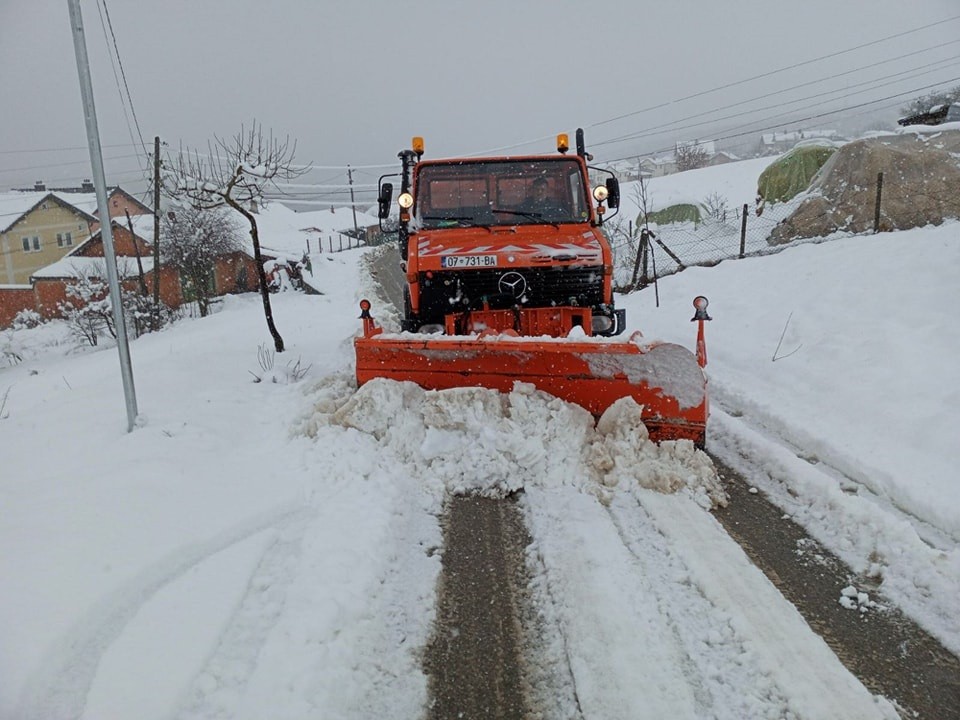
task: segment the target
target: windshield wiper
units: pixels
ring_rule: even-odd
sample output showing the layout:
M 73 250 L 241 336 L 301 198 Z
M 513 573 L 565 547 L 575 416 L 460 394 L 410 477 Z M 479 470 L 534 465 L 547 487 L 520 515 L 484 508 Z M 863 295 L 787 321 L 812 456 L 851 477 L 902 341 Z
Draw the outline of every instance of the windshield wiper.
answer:
M 538 222 L 549 224 L 558 229 L 559 229 L 559 223 L 554 221 L 544 220 L 542 213 L 533 211 L 524 211 L 493 208 L 490 212 L 501 214 L 506 214 L 519 216 Z
M 427 215 L 420 218 L 424 221 L 436 221 L 440 223 L 439 227 L 480 227 L 492 232 L 489 225 L 477 222 L 473 217 L 467 216 L 439 216 Z

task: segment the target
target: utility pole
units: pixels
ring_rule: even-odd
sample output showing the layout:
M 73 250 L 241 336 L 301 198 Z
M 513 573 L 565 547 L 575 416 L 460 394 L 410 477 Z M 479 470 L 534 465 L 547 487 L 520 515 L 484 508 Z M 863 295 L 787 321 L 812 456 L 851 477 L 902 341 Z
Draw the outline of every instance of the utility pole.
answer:
M 356 214 L 356 210 L 353 186 L 352 174 L 352 170 L 349 165 L 347 166 L 348 172 L 348 183 L 350 187 L 351 208 L 352 210 L 354 227 L 355 233 L 359 241 L 359 232 Z
M 154 209 L 153 266 L 153 307 L 152 318 L 154 331 L 159 330 L 160 324 L 160 214 L 160 137 L 155 135 L 154 146 Z
M 105 176 L 90 73 L 79 0 L 68 0 L 69 9 L 90 155 L 98 205 L 100 225 L 114 321 L 115 325 L 127 414 L 128 432 L 132 431 L 137 414 L 137 405 L 125 323 L 124 319 L 112 232 L 112 220 L 109 213 Z

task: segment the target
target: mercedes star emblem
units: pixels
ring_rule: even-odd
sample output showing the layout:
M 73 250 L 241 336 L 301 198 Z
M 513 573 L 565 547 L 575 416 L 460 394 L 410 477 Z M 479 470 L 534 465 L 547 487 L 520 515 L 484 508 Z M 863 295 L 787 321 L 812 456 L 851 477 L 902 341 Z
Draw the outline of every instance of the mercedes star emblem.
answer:
M 527 287 L 527 283 L 524 277 L 519 273 L 514 271 L 510 271 L 503 274 L 500 278 L 498 284 L 498 288 L 501 293 L 519 299 L 526 293 Z

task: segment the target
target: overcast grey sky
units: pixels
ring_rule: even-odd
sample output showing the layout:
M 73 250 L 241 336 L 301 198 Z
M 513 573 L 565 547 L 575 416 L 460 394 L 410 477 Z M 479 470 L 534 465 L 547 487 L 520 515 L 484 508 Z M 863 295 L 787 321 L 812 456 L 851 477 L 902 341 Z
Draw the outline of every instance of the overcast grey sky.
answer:
M 602 160 L 668 148 L 676 139 L 755 138 L 763 127 L 823 127 L 836 125 L 836 117 L 800 121 L 806 117 L 903 93 L 908 95 L 845 113 L 865 120 L 864 110 L 883 111 L 889 118 L 925 85 L 960 86 L 960 3 L 956 0 L 730 0 L 482 1 L 292 0 L 81 0 L 109 183 L 134 184 L 144 161 L 140 135 L 151 150 L 155 134 L 173 146 L 203 147 L 213 135 L 232 136 L 252 120 L 298 141 L 297 161 L 322 166 L 391 164 L 412 135 L 424 135 L 428 156 L 480 153 L 514 145 L 517 151 L 551 151 L 555 133 L 586 128 L 588 147 Z M 0 190 L 32 183 L 69 184 L 90 175 L 67 0 L 0 0 Z M 101 19 L 106 5 L 140 131 L 124 108 Z M 332 171 L 311 173 L 310 183 L 335 177 Z M 358 181 L 370 182 L 378 170 L 361 171 Z M 874 41 L 936 23 L 931 27 L 881 42 Z

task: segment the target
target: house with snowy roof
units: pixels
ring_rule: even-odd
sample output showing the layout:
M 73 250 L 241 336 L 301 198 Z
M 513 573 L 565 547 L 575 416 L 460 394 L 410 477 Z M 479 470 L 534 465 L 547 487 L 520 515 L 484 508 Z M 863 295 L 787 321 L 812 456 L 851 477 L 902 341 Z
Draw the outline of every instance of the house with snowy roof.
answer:
M 829 129 L 821 130 L 806 130 L 783 132 L 762 133 L 757 151 L 758 156 L 778 155 L 789 151 L 802 141 L 821 140 L 832 142 L 838 142 L 845 140 L 838 131 Z
M 0 285 L 26 285 L 34 272 L 57 261 L 89 237 L 99 226 L 97 202 L 95 193 L 80 193 L 44 190 L 0 192 Z M 108 194 L 109 216 L 152 214 L 152 210 L 118 186 Z
M 168 307 L 176 308 L 194 299 L 188 283 L 184 282 L 177 268 L 165 263 L 155 265 L 154 246 L 154 219 L 152 214 L 112 219 L 111 230 L 117 264 L 118 277 L 123 287 L 152 297 L 155 274 L 158 278 L 160 301 Z M 58 316 L 60 304 L 70 301 L 76 303 L 76 298 L 68 298 L 68 289 L 80 277 L 106 281 L 105 255 L 102 234 L 99 227 L 90 237 L 58 261 L 35 272 L 30 279 L 33 293 L 31 309 L 35 309 L 43 318 L 50 319 Z M 213 269 L 211 295 L 216 296 L 232 293 L 255 291 L 258 286 L 258 273 L 251 251 L 237 251 L 216 259 Z

